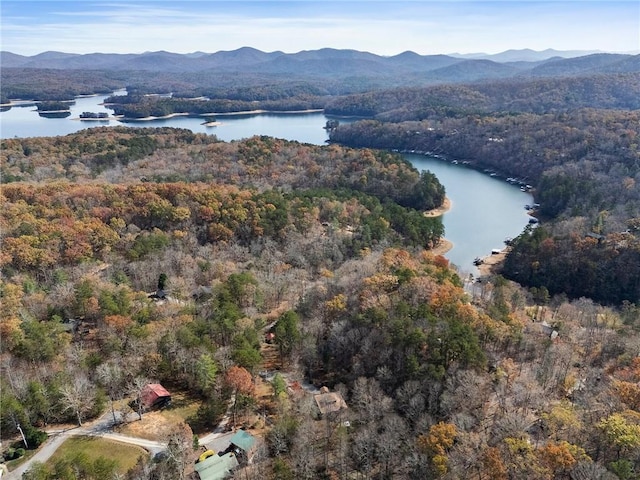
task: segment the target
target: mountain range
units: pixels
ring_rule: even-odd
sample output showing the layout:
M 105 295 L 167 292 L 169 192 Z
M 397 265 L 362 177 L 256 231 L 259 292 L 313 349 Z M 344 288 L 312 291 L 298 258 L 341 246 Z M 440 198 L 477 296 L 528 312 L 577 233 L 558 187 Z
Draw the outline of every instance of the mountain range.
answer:
M 211 53 L 197 52 L 189 54 L 180 54 L 163 51 L 147 52 L 140 54 L 109 54 L 105 53 L 77 54 L 50 51 L 31 56 L 24 56 L 4 51 L 0 53 L 0 62 L 3 68 L 78 70 L 144 71 L 176 73 L 205 72 L 220 74 L 258 74 L 262 75 L 327 78 L 405 76 L 428 82 L 458 82 L 515 77 L 538 77 L 588 75 L 602 73 L 627 73 L 640 72 L 640 55 L 548 50 L 538 52 L 531 50 L 511 50 L 493 55 L 480 54 L 464 55 L 422 55 L 409 51 L 393 56 L 381 56 L 367 52 L 326 48 L 289 54 L 281 52 L 264 52 L 248 46 L 236 50 Z

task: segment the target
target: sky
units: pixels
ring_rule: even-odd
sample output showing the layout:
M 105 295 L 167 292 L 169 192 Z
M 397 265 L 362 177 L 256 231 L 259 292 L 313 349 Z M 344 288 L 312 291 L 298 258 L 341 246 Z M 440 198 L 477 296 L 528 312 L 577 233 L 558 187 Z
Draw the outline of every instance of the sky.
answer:
M 209 53 L 249 46 L 266 52 L 281 51 L 288 53 L 324 48 L 353 49 L 383 55 L 394 55 L 409 50 L 423 55 L 459 53 L 498 53 L 509 49 L 558 50 L 580 50 L 634 53 L 640 52 L 640 0 L 492 0 L 416 0 L 402 1 L 368 0 L 342 1 L 337 0 L 255 1 L 233 0 L 141 0 L 128 2 L 83 0 L 59 1 L 0 0 L 0 50 L 29 56 L 48 51 L 75 53 L 138 53 L 163 50 L 178 53 L 205 52 Z

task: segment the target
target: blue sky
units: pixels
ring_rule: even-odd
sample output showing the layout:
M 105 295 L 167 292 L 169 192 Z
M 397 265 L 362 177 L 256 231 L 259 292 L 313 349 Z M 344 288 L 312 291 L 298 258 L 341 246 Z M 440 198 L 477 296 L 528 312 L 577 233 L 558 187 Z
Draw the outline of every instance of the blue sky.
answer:
M 259 1 L 232 0 L 166 1 L 139 0 L 131 2 L 82 0 L 68 1 L 0 0 L 0 49 L 24 55 L 32 55 L 51 50 L 75 53 L 137 53 L 161 50 L 182 53 L 199 51 L 212 52 L 250 46 L 265 51 L 283 51 L 289 53 L 326 47 L 355 49 L 383 55 L 393 55 L 409 50 L 422 54 L 473 53 L 477 52 L 496 53 L 510 49 L 599 50 L 613 52 L 640 52 L 640 0 L 551 0 L 543 1 L 503 0 L 485 1 L 481 0 L 339 1 L 335 0 Z

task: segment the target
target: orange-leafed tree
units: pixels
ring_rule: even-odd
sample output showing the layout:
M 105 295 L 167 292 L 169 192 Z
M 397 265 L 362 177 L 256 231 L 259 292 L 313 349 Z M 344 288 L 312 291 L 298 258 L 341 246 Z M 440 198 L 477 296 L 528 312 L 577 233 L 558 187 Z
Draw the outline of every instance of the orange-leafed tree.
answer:
M 234 396 L 233 409 L 233 424 L 235 427 L 236 421 L 236 416 L 239 397 L 241 395 L 251 395 L 254 389 L 253 379 L 250 373 L 245 368 L 238 366 L 232 366 L 227 371 L 225 375 L 225 382 L 231 387 Z
M 482 457 L 482 461 L 483 473 L 487 476 L 486 478 L 493 480 L 507 480 L 508 476 L 508 473 L 501 455 L 499 449 L 494 447 L 488 447 L 485 451 Z
M 640 384 L 631 382 L 623 381 L 617 381 L 614 383 L 614 387 L 617 393 L 620 398 L 630 409 L 640 412 Z
M 568 475 L 571 469 L 574 467 L 578 460 L 586 459 L 588 458 L 584 450 L 565 441 L 554 443 L 548 443 L 538 451 L 541 463 L 549 469 L 552 473 L 554 478 L 562 478 Z
M 455 425 L 443 422 L 440 422 L 430 427 L 428 434 L 419 436 L 417 440 L 418 448 L 429 456 L 435 475 L 442 476 L 447 473 L 448 467 L 448 461 L 447 454 L 449 450 L 453 445 L 457 435 L 457 431 Z

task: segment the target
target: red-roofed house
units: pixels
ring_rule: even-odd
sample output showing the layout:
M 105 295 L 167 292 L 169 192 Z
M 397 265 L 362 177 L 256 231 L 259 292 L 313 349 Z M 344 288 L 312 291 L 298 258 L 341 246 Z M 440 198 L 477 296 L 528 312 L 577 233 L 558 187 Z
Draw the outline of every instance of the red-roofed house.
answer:
M 140 397 L 144 409 L 147 410 L 154 408 L 161 408 L 167 406 L 171 401 L 171 395 L 161 384 L 147 384 L 142 391 Z

